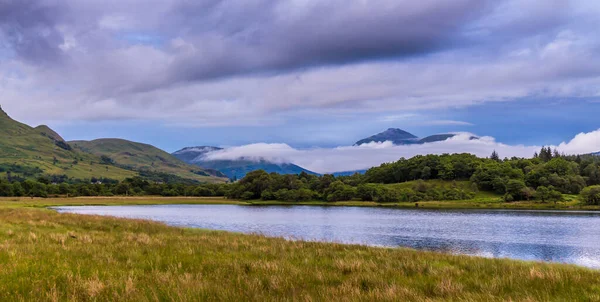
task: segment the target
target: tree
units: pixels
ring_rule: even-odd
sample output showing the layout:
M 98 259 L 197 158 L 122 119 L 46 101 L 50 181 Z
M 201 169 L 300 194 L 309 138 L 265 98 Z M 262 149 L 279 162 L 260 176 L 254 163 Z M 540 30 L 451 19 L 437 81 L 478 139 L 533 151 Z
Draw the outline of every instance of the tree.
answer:
M 490 158 L 492 160 L 499 162 L 500 160 L 499 154 L 495 151 L 497 150 L 494 150 L 491 155 Z
M 552 186 L 547 187 L 545 186 L 541 186 L 537 188 L 535 196 L 543 202 L 552 201 L 557 202 L 561 200 L 562 198 L 562 193 L 558 191 Z
M 0 196 L 4 197 L 8 197 L 13 196 L 13 187 L 10 183 L 6 182 L 0 182 Z
M 421 178 L 425 180 L 426 180 L 430 179 L 432 170 L 430 167 L 427 166 L 423 168 L 421 172 Z
M 580 195 L 582 200 L 587 204 L 590 205 L 600 205 L 600 185 L 597 185 L 593 186 L 587 187 L 582 190 Z
M 356 196 L 356 188 L 349 186 L 338 180 L 333 182 L 325 192 L 327 201 L 346 201 L 350 200 Z
M 541 151 L 540 149 L 539 157 L 543 162 L 547 162 L 551 160 L 553 157 L 553 153 L 550 147 L 542 147 Z
M 512 195 L 514 201 L 515 200 L 521 200 L 525 199 L 522 195 L 523 191 L 526 187 L 525 183 L 521 180 L 514 179 L 510 179 L 506 184 L 506 194 L 508 194 Z
M 130 193 L 131 188 L 130 185 L 124 182 L 120 182 L 113 190 L 113 193 L 116 195 L 129 195 Z
M 549 191 L 548 187 L 544 186 L 539 186 L 536 190 L 535 196 L 536 198 L 541 200 L 544 204 L 549 198 Z
M 361 199 L 363 201 L 373 201 L 377 195 L 377 187 L 371 184 L 362 184 L 357 187 L 357 197 Z
M 25 192 L 21 184 L 17 182 L 12 184 L 13 190 L 13 196 L 20 197 L 25 195 Z
M 521 189 L 520 196 L 524 199 L 528 201 L 534 198 L 536 192 L 533 188 L 527 187 L 525 187 Z

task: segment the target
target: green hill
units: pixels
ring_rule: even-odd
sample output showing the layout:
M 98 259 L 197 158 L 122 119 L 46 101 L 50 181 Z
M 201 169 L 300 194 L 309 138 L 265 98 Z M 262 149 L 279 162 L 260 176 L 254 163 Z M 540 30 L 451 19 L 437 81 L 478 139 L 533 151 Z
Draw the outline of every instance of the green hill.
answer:
M 9 172 L 12 177 L 32 178 L 44 175 L 59 176 L 65 175 L 69 178 L 78 179 L 103 178 L 122 179 L 139 175 L 141 171 L 145 171 L 143 162 L 138 164 L 133 164 L 129 161 L 122 163 L 118 162 L 119 157 L 115 157 L 115 162 L 107 162 L 101 158 L 98 152 L 83 152 L 64 141 L 60 135 L 45 125 L 34 128 L 14 120 L 0 108 L 0 177 L 6 177 Z M 170 155 L 163 151 L 166 156 L 168 164 L 162 163 L 149 171 L 173 174 L 181 177 L 199 181 L 206 181 L 213 182 L 226 180 L 220 178 L 192 173 L 191 170 L 202 171 L 197 167 L 190 168 L 187 164 L 170 162 Z M 143 150 L 155 149 L 151 155 L 160 154 L 156 148 L 149 146 Z M 139 151 L 138 158 L 140 154 L 144 151 Z
M 129 141 L 121 139 L 100 139 L 91 141 L 71 141 L 67 143 L 79 151 L 103 157 L 104 161 L 112 162 L 125 168 L 140 171 L 156 171 L 175 175 L 183 178 L 194 179 L 201 181 L 223 181 L 227 179 L 218 177 L 212 172 L 183 162 L 172 155 L 151 145 Z

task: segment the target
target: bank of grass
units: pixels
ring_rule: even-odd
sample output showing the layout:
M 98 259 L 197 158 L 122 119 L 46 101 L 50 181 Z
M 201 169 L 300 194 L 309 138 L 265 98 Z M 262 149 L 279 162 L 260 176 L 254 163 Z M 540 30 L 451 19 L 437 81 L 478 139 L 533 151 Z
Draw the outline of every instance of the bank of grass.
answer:
M 564 201 L 555 203 L 543 203 L 534 201 L 524 202 L 505 202 L 498 196 L 484 192 L 478 194 L 475 198 L 470 200 L 448 201 L 395 202 L 391 203 L 385 203 L 354 201 L 331 202 L 317 201 L 295 202 L 271 201 L 254 200 L 248 201 L 232 200 L 220 197 L 161 197 L 151 196 L 129 197 L 89 197 L 67 198 L 28 198 L 22 197 L 4 198 L 0 197 L 0 208 L 20 208 L 24 207 L 43 208 L 56 206 L 115 205 L 154 205 L 177 204 L 230 204 L 248 206 L 298 205 L 309 206 L 340 206 L 369 207 L 439 209 L 504 209 L 527 210 L 600 210 L 600 206 L 582 204 L 576 195 L 564 195 Z
M 454 301 L 600 301 L 600 272 L 568 265 L 536 263 L 450 255 L 401 249 L 392 249 L 323 243 L 293 241 L 259 236 L 169 227 L 155 222 L 58 213 L 44 209 L 0 207 L 0 301 L 213 301 L 271 301 L 294 300 L 317 301 L 341 300 L 348 301 Z
M 0 208 L 21 208 L 25 207 L 32 208 L 45 208 L 59 206 L 84 206 L 88 205 L 99 206 L 140 205 L 157 205 L 180 204 L 223 204 L 246 205 L 251 205 L 251 203 L 243 201 L 231 200 L 220 197 L 168 197 L 146 196 L 137 196 L 131 197 L 120 196 L 116 197 L 84 197 L 68 198 L 64 197 L 52 198 L 5 197 L 0 197 Z

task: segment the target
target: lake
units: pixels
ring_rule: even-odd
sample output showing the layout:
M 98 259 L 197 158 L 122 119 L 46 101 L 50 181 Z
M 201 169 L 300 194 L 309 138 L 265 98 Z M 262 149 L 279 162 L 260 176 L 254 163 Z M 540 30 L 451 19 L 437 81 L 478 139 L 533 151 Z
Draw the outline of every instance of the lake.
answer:
M 519 211 L 497 210 L 432 210 L 353 207 L 206 205 L 158 205 L 154 206 L 79 206 L 54 208 L 59 212 L 110 216 L 153 220 L 176 226 L 259 234 L 296 239 L 393 247 L 405 247 L 424 250 L 489 257 L 569 263 L 594 268 L 600 268 L 600 212 Z

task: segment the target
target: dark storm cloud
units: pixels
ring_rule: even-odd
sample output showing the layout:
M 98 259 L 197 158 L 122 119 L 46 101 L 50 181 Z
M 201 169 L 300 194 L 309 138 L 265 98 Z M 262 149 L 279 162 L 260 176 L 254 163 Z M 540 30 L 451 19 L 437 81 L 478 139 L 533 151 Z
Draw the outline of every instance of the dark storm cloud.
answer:
M 311 116 L 315 112 L 399 112 L 465 106 L 481 102 L 520 99 L 533 95 L 580 97 L 600 95 L 597 84 L 600 67 L 597 58 L 600 40 L 594 30 L 599 24 L 600 4 L 595 0 L 315 0 L 0 0 L 0 88 L 3 104 L 14 109 L 62 118 L 66 108 L 73 108 L 70 117 L 97 121 L 105 118 L 176 119 L 182 123 L 217 124 L 259 123 L 276 113 Z M 51 111 L 59 105 L 63 110 Z
M 64 53 L 66 31 L 78 33 L 88 31 L 94 34 L 78 35 L 79 42 L 92 46 L 106 43 L 106 35 L 99 26 L 103 18 L 120 15 L 124 23 L 135 23 L 147 32 L 160 34 L 165 41 L 176 39 L 181 43 L 174 48 L 165 45 L 163 50 L 170 56 L 170 62 L 160 79 L 150 79 L 132 86 L 160 86 L 182 81 L 192 81 L 254 73 L 288 70 L 313 66 L 343 64 L 362 61 L 420 55 L 451 47 L 461 41 L 460 29 L 480 15 L 490 2 L 479 0 L 440 1 L 436 0 L 414 1 L 364 1 L 360 0 L 306 1 L 245 0 L 165 1 L 149 1 L 146 8 L 144 1 L 108 1 L 103 8 L 100 1 L 0 0 L 0 28 L 13 52 L 25 61 L 35 64 L 57 61 L 63 57 L 75 55 Z M 156 10 L 154 19 L 146 15 L 146 10 Z M 101 44 L 95 40 L 103 37 Z
M 180 37 L 200 49 L 196 55 L 180 56 L 173 66 L 173 73 L 186 80 L 193 80 L 224 76 L 239 73 L 284 70 L 313 66 L 339 64 L 381 59 L 421 55 L 451 47 L 462 42 L 461 29 L 469 22 L 480 16 L 484 9 L 489 7 L 489 2 L 477 0 L 437 1 L 310 1 L 233 0 L 205 2 L 198 4 L 183 3 L 172 11 L 179 21 Z
M 24 60 L 36 64 L 44 64 L 62 59 L 62 51 L 60 47 L 64 42 L 63 35 L 57 28 L 58 23 L 61 18 L 65 16 L 67 8 L 58 2 L 54 1 L 18 0 L 0 0 L 0 38 L 2 36 L 5 44 L 15 55 Z

